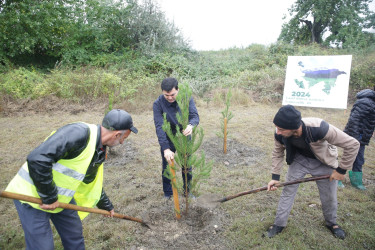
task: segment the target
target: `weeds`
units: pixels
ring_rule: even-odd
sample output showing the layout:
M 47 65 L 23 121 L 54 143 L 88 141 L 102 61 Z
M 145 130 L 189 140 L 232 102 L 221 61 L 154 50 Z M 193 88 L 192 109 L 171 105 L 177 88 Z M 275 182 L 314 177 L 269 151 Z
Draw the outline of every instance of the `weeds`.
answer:
M 219 51 L 200 52 L 200 53 L 185 51 L 175 54 L 167 52 L 155 52 L 148 56 L 132 52 L 128 52 L 121 55 L 98 55 L 91 65 L 74 69 L 57 64 L 55 69 L 48 72 L 43 72 L 30 68 L 11 69 L 0 75 L 0 92 L 2 96 L 8 95 L 16 99 L 29 98 L 35 99 L 50 95 L 78 102 L 95 100 L 99 98 L 109 98 L 113 92 L 113 103 L 120 103 L 133 99 L 138 93 L 143 93 L 145 88 L 153 87 L 155 83 L 168 76 L 176 77 L 189 83 L 195 95 L 203 98 L 212 90 L 218 88 L 242 88 L 252 91 L 257 99 L 269 102 L 280 101 L 283 90 L 287 60 L 288 56 L 299 55 L 324 55 L 353 54 L 352 70 L 349 95 L 353 96 L 359 89 L 371 88 L 375 81 L 374 59 L 375 47 L 368 48 L 364 51 L 354 51 L 323 48 L 317 45 L 303 46 L 293 46 L 280 43 L 267 47 L 255 44 L 243 49 L 236 48 Z

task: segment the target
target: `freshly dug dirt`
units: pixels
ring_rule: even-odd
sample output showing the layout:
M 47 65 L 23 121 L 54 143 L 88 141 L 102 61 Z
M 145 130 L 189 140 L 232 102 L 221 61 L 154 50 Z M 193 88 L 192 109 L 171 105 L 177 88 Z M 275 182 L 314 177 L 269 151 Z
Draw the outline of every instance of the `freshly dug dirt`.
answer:
M 130 246 L 131 249 L 227 249 L 222 234 L 225 230 L 226 225 L 230 224 L 231 220 L 230 216 L 215 201 L 222 197 L 216 194 L 205 194 L 195 199 L 191 199 L 189 205 L 188 214 L 185 214 L 185 200 L 181 195 L 179 199 L 182 213 L 181 219 L 177 220 L 175 216 L 174 209 L 173 200 L 158 200 L 152 203 L 147 203 L 140 217 L 151 226 L 151 230 L 144 227 L 137 227 L 135 232 L 137 245 Z M 201 149 L 205 151 L 206 159 L 211 160 L 226 165 L 228 168 L 254 164 L 264 154 L 261 150 L 244 145 L 233 139 L 228 139 L 228 147 L 227 154 L 223 154 L 222 149 L 222 140 L 219 137 L 208 139 L 202 144 Z M 109 149 L 106 164 L 107 166 L 120 167 L 126 168 L 127 164 L 131 165 L 141 157 L 138 152 L 134 144 L 131 140 L 125 140 L 123 146 Z
M 144 227 L 136 227 L 135 232 L 137 245 L 130 246 L 130 249 L 221 249 L 227 249 L 224 245 L 221 234 L 231 219 L 227 213 L 219 207 L 210 207 L 200 199 L 190 199 L 189 204 L 188 214 L 185 214 L 185 198 L 180 195 L 179 200 L 181 212 L 181 219 L 177 220 L 174 211 L 173 199 L 167 200 L 163 198 L 151 203 L 147 203 L 139 217 L 150 225 L 151 229 Z M 136 148 L 133 144 L 131 140 L 125 140 L 123 146 L 119 147 L 115 147 L 108 150 L 107 159 L 105 164 L 111 168 L 126 168 L 126 165 L 130 165 L 135 162 L 140 157 Z
M 221 237 L 221 233 L 230 220 L 229 216 L 222 210 L 218 208 L 214 209 L 210 209 L 200 206 L 198 202 L 192 200 L 189 206 L 189 210 L 187 215 L 184 214 L 185 206 L 182 198 L 181 207 L 182 214 L 181 219 L 177 220 L 173 211 L 173 200 L 167 200 L 160 206 L 155 206 L 144 213 L 143 219 L 152 225 L 152 230 L 145 229 L 144 227 L 138 229 L 140 230 L 139 235 L 143 236 L 138 239 L 140 245 L 132 247 L 135 249 L 217 249 L 226 249 Z

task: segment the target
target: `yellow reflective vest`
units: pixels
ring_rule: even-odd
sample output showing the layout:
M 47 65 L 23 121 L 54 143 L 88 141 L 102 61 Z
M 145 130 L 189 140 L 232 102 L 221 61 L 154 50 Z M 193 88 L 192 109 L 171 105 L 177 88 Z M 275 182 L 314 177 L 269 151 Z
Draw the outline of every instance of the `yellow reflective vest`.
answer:
M 58 201 L 64 203 L 69 203 L 74 196 L 77 205 L 87 207 L 94 207 L 98 202 L 101 196 L 103 179 L 103 163 L 99 168 L 96 176 L 93 182 L 87 184 L 83 182 L 87 170 L 95 152 L 98 132 L 98 128 L 97 125 L 87 124 L 90 129 L 90 137 L 87 145 L 80 155 L 72 159 L 62 159 L 52 165 L 53 180 L 58 190 Z M 27 162 L 25 162 L 16 175 L 7 186 L 6 191 L 41 198 L 38 194 L 35 186 L 30 176 Z M 23 203 L 27 203 L 36 209 L 51 213 L 57 213 L 62 211 L 62 208 L 58 208 L 52 211 L 41 209 L 38 204 L 20 201 Z M 89 214 L 85 212 L 77 212 L 82 220 Z

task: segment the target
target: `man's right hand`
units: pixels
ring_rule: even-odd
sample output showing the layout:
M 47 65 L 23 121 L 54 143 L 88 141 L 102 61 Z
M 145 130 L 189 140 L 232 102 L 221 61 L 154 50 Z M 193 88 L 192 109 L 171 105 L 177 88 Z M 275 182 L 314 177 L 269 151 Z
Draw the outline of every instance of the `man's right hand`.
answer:
M 40 208 L 46 210 L 54 210 L 59 207 L 59 202 L 57 201 L 51 204 L 43 204 L 39 205 Z
M 268 184 L 267 189 L 267 191 L 273 191 L 277 190 L 277 189 L 276 185 L 280 183 L 280 182 L 275 180 L 271 180 Z
M 174 159 L 174 152 L 169 149 L 165 149 L 167 150 L 164 150 L 164 155 L 165 159 L 169 162 Z

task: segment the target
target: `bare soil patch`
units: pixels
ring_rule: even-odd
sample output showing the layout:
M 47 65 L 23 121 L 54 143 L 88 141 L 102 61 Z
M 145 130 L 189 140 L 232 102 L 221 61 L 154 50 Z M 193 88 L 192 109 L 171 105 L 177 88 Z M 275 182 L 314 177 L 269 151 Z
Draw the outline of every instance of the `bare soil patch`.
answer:
M 127 164 L 129 164 L 137 159 L 138 153 L 138 151 L 131 140 L 125 140 L 122 146 L 110 148 L 108 148 L 107 154 L 107 158 L 105 162 L 105 165 L 112 166 L 124 166 Z
M 228 167 L 235 167 L 248 165 L 252 165 L 258 162 L 264 154 L 261 150 L 253 147 L 248 146 L 242 143 L 241 143 L 234 139 L 227 139 L 227 152 L 225 155 L 223 152 L 223 139 L 217 137 L 215 138 L 210 138 L 205 140 L 202 145 L 202 149 L 204 150 L 207 159 L 212 159 L 217 163 L 221 163 Z
M 177 220 L 173 211 L 173 200 L 166 200 L 161 206 L 157 206 L 150 208 L 144 213 L 143 218 L 152 225 L 152 230 L 148 230 L 143 228 L 139 228 L 140 232 L 136 235 L 141 235 L 138 240 L 140 246 L 133 246 L 133 248 L 152 249 L 226 249 L 225 243 L 221 234 L 230 220 L 229 215 L 220 209 L 211 209 L 200 206 L 198 202 L 192 201 L 189 206 L 189 211 L 187 215 L 182 214 L 181 219 Z M 181 212 L 185 210 L 184 204 L 181 204 Z

